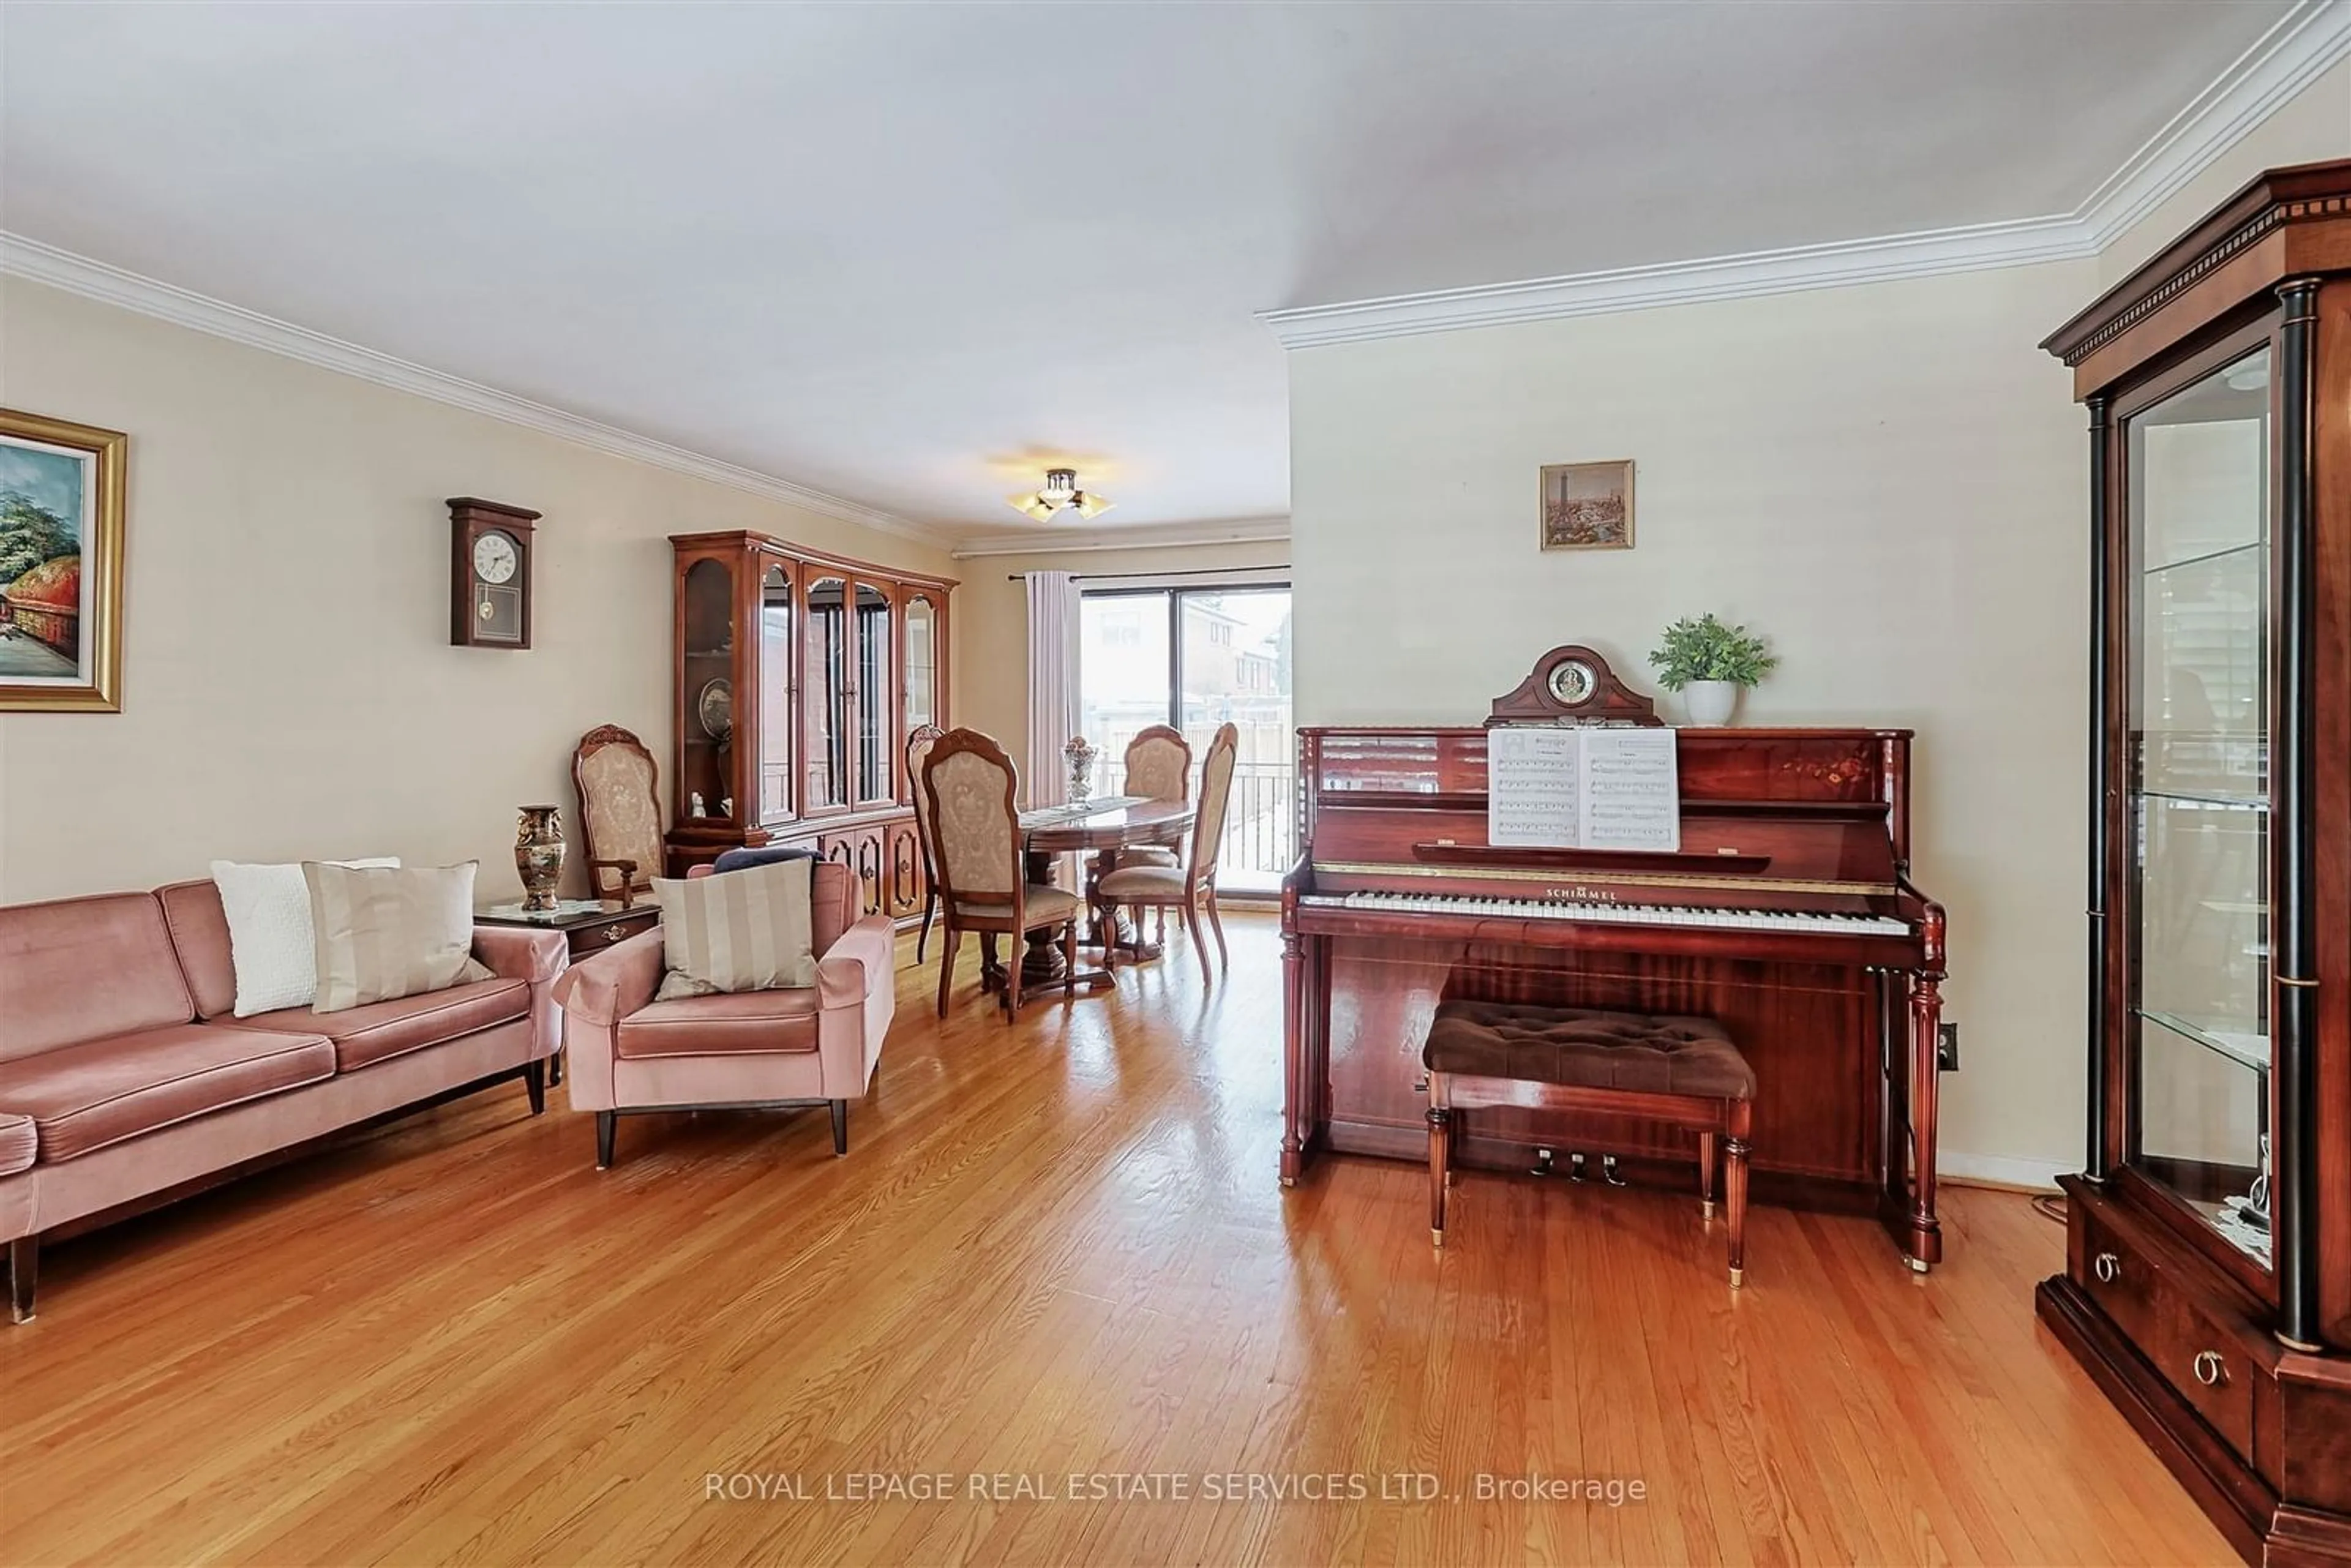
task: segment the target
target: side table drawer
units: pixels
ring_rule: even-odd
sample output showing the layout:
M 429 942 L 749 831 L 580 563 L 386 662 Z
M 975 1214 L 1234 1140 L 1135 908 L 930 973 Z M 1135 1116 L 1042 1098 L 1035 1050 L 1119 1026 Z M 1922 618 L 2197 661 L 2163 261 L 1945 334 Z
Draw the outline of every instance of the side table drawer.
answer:
M 581 958 L 653 928 L 659 921 L 659 905 L 649 905 L 614 914 L 609 917 L 572 929 L 569 935 L 569 953 L 573 959 Z

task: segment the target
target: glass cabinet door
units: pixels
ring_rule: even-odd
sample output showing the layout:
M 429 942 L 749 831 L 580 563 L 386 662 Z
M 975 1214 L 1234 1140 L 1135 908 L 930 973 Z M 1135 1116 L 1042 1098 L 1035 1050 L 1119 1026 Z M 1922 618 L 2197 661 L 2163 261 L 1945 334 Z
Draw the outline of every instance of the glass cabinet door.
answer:
M 2246 1255 L 2269 1263 L 2267 1177 L 2271 1098 L 2268 830 L 2271 353 L 2264 345 L 2127 419 L 2126 466 L 2129 520 L 2129 636 L 2131 1008 L 2127 1024 L 2136 1045 L 2125 1157 Z
M 887 592 L 872 584 L 859 582 L 854 589 L 855 619 L 857 736 L 856 798 L 861 804 L 889 803 L 895 799 L 896 706 L 894 607 Z
M 678 810 L 682 820 L 726 820 L 731 816 L 733 720 L 735 573 L 725 560 L 705 558 L 688 566 L 682 598 L 683 620 L 680 706 L 681 715 Z
M 929 593 L 918 591 L 909 596 L 904 608 L 904 724 L 909 736 L 917 728 L 938 724 L 937 683 L 937 610 Z
M 809 585 L 804 615 L 803 681 L 805 803 L 809 812 L 844 807 L 849 803 L 849 730 L 850 639 L 848 583 L 841 577 L 816 577 Z
M 794 744 L 792 651 L 795 584 L 786 565 L 771 563 L 762 575 L 759 618 L 758 821 L 764 825 L 788 821 L 795 814 L 792 771 Z

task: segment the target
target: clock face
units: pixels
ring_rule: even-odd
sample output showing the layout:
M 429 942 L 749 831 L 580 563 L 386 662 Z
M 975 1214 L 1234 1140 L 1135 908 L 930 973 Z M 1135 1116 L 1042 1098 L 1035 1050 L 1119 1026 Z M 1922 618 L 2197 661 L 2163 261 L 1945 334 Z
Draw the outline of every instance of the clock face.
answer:
M 504 584 L 513 578 L 518 569 L 519 555 L 514 539 L 504 532 L 491 531 L 483 534 L 475 541 L 472 553 L 473 569 L 480 580 L 493 584 Z
M 1593 695 L 1596 684 L 1594 674 L 1590 665 L 1578 659 L 1566 659 L 1552 668 L 1547 682 L 1550 693 L 1554 699 L 1565 706 L 1577 706 L 1588 701 Z

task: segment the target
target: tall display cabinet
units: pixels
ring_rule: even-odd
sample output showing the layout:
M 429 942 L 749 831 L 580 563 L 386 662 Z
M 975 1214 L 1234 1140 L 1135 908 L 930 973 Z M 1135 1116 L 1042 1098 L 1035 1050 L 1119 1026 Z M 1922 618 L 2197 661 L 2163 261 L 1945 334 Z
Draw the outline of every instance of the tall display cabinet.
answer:
M 856 873 L 866 914 L 919 915 L 926 893 L 904 759 L 905 737 L 916 727 L 946 724 L 948 580 L 822 554 L 752 532 L 673 535 L 675 699 L 670 875 L 737 846 L 805 843 Z
M 2088 1161 L 2069 1193 L 2068 1266 L 2039 1289 L 2039 1314 L 2250 1562 L 2351 1563 L 2351 161 L 2271 171 L 2050 337 L 2090 413 L 2093 524 Z

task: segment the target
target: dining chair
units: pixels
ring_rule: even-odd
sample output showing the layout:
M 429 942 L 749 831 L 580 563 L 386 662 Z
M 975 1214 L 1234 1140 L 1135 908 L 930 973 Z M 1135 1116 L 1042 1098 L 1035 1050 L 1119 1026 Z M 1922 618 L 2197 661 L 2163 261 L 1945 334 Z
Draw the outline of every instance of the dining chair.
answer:
M 923 913 L 917 943 L 917 965 L 924 961 L 925 946 L 940 901 L 935 842 L 927 793 L 923 784 L 925 760 L 945 732 L 934 725 L 922 725 L 911 731 L 905 747 L 906 778 L 912 781 L 916 832 L 925 890 Z
M 1165 725 L 1152 725 L 1140 731 L 1128 744 L 1124 755 L 1123 795 L 1158 800 L 1184 800 L 1189 798 L 1192 749 L 1179 730 Z M 1171 850 L 1157 846 L 1139 846 L 1116 852 L 1111 862 L 1113 866 L 1154 865 L 1172 867 L 1181 864 L 1178 855 Z
M 1144 727 L 1129 741 L 1123 757 L 1124 775 L 1122 794 L 1156 800 L 1188 800 L 1193 749 L 1178 729 L 1160 723 Z M 1102 857 L 1096 876 L 1113 869 L 1136 866 L 1177 867 L 1182 862 L 1176 851 L 1164 846 L 1147 845 L 1122 849 Z M 1165 943 L 1165 909 L 1157 914 L 1157 940 Z
M 616 899 L 627 909 L 638 893 L 651 894 L 653 879 L 664 873 L 664 847 L 654 758 L 635 735 L 622 727 L 607 724 L 587 732 L 575 747 L 573 772 L 591 893 L 600 899 Z
M 1115 931 L 1118 906 L 1176 908 L 1197 953 L 1205 977 L 1211 972 L 1199 922 L 1202 905 L 1214 930 L 1219 963 L 1228 969 L 1229 960 L 1215 896 L 1215 883 L 1238 749 L 1238 727 L 1228 722 L 1217 730 L 1204 759 L 1197 811 L 1186 861 L 1180 868 L 1145 865 L 1122 866 L 1104 874 L 1097 885 L 1096 899 L 1102 907 L 1106 929 Z M 1115 970 L 1116 943 L 1105 945 L 1105 966 Z
M 1077 982 L 1079 926 L 1086 909 L 1079 896 L 1059 887 L 1028 883 L 1016 803 L 1019 788 L 1017 768 L 999 745 L 983 733 L 957 727 L 935 741 L 924 762 L 923 784 L 935 833 L 943 918 L 943 956 L 937 1003 L 939 1016 L 946 1017 L 956 958 L 963 933 L 978 933 L 985 942 L 999 933 L 1013 938 L 1004 969 L 1003 1008 L 1009 1022 L 1021 1004 L 1022 942 L 1029 932 L 1064 925 L 1065 995 L 1073 994 Z

